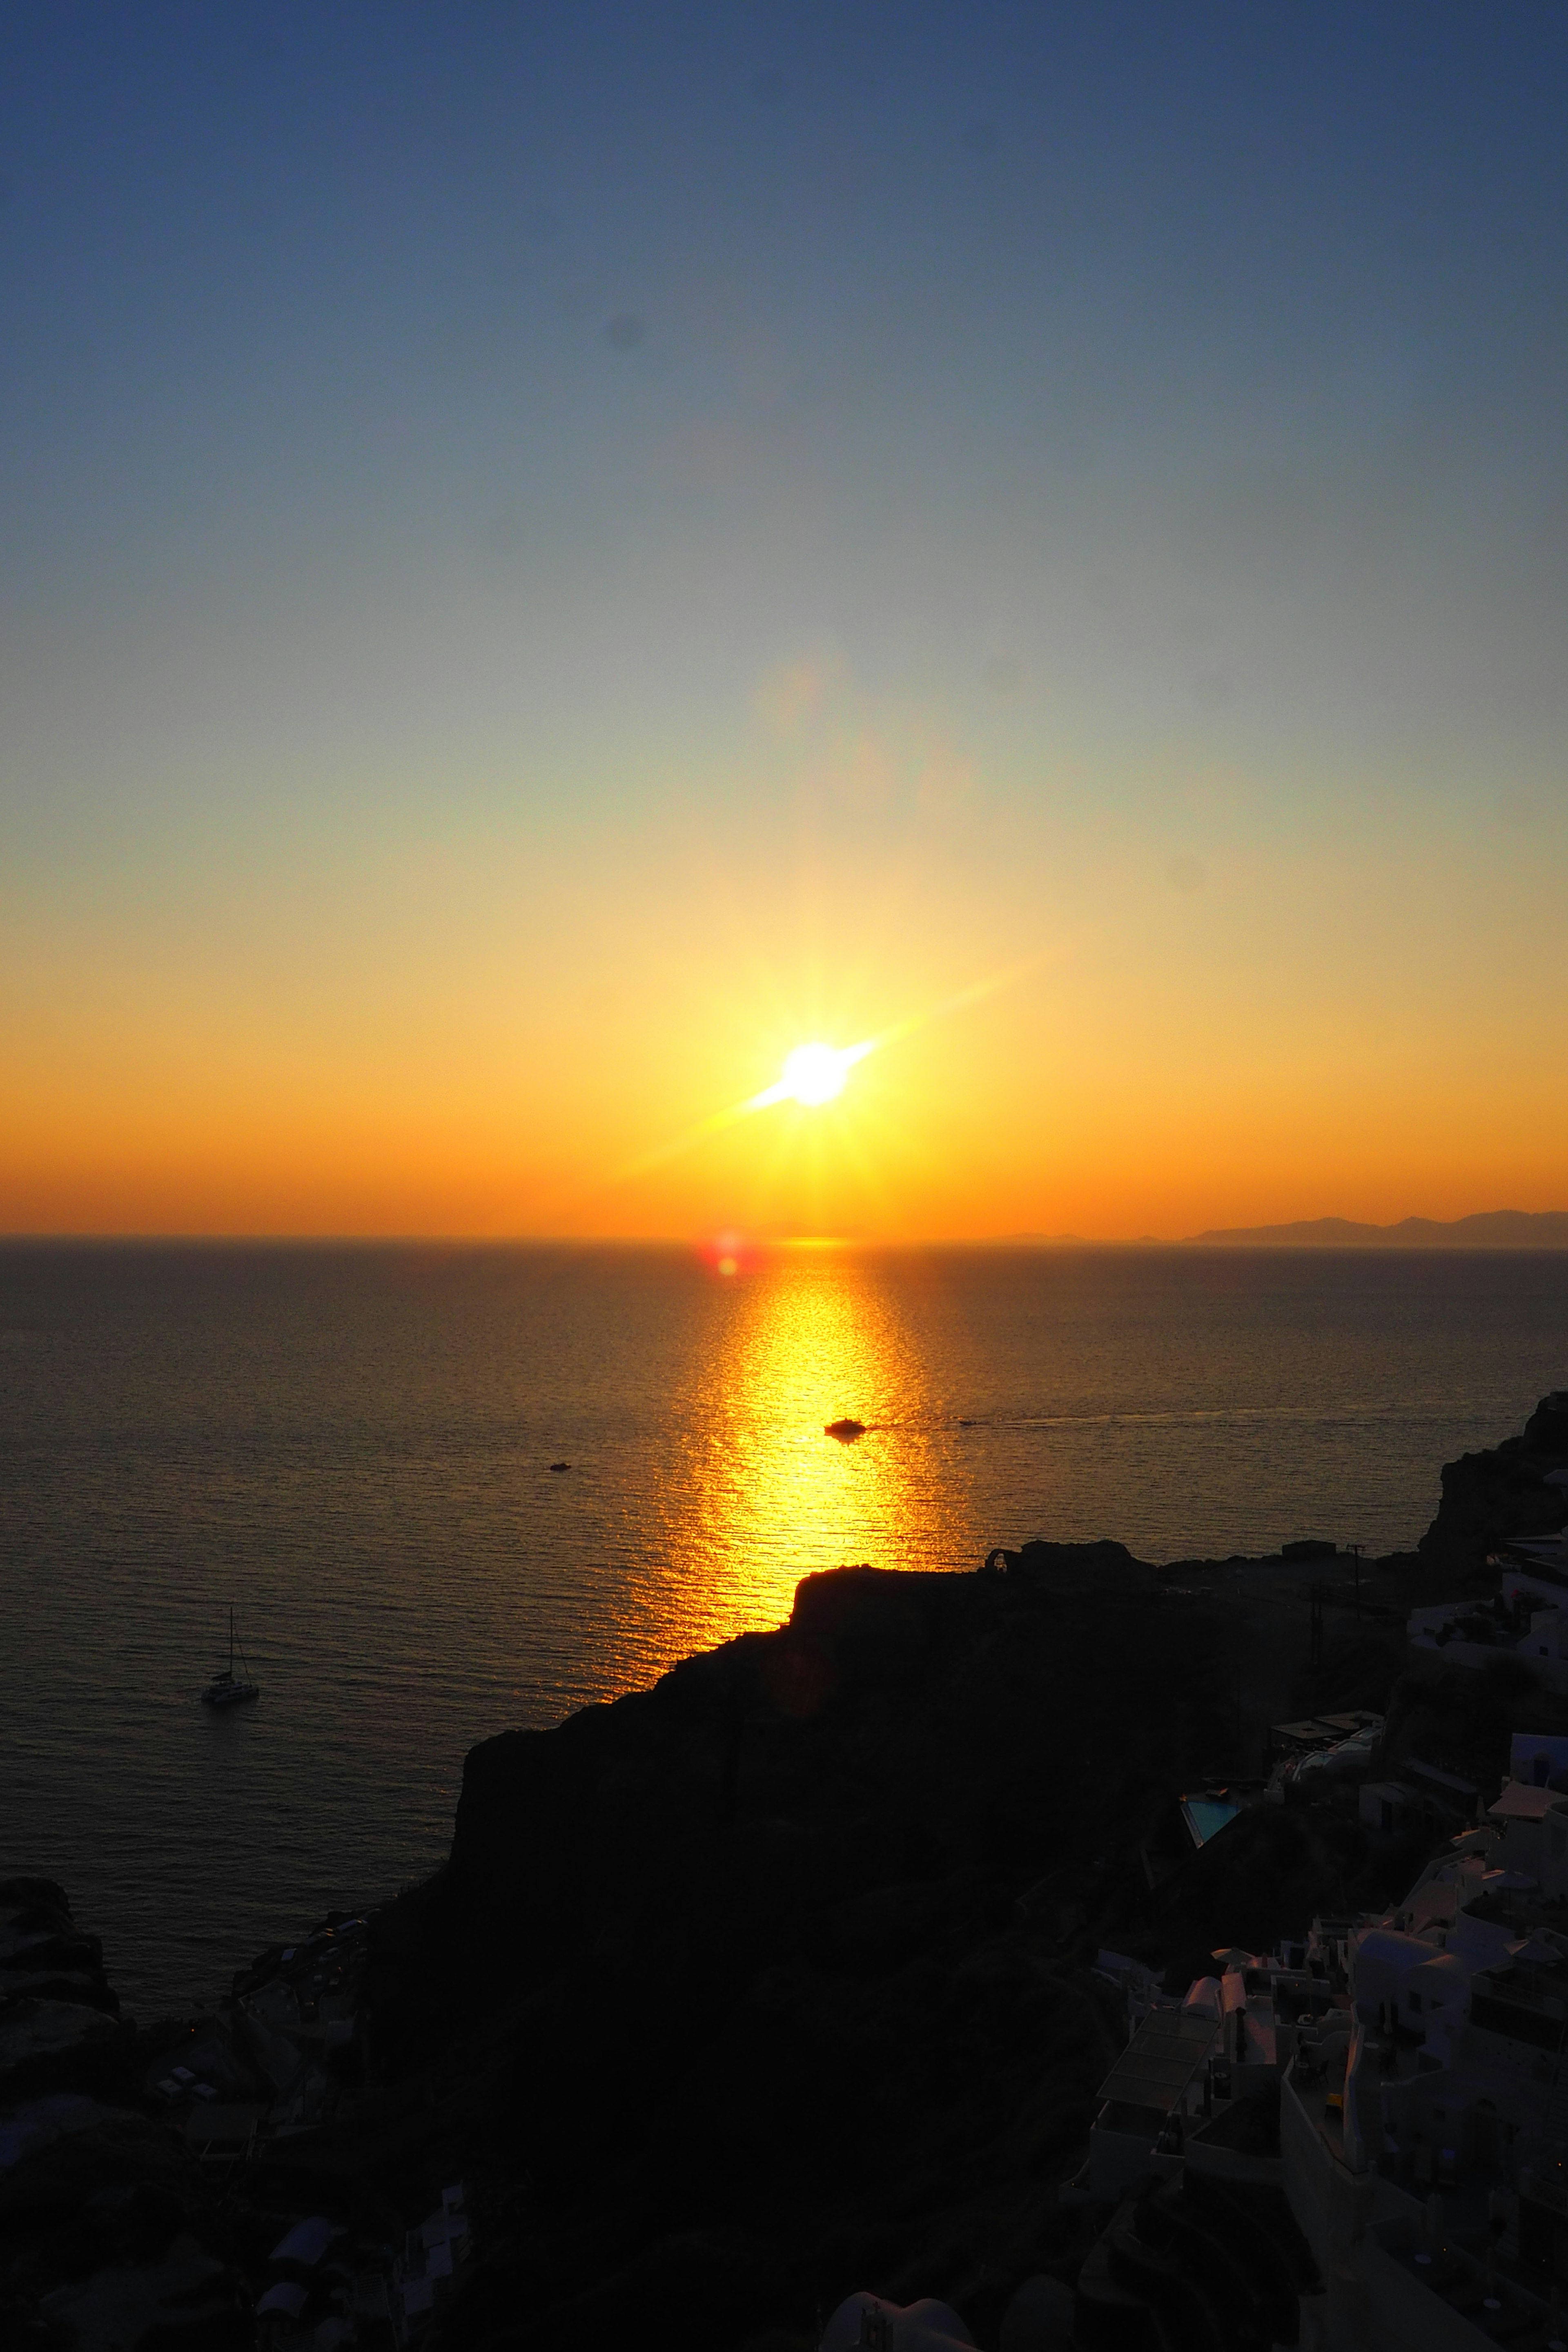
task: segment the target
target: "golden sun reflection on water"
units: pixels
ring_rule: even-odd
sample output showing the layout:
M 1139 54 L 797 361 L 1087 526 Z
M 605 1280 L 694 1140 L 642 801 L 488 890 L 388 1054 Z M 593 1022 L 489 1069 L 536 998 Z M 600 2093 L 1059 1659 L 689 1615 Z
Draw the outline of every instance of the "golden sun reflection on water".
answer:
M 729 1293 L 721 1340 L 707 1359 L 685 1403 L 695 1524 L 693 1551 L 705 1571 L 668 1594 L 670 1654 L 679 1655 L 786 1619 L 799 1579 L 816 1570 L 867 1560 L 880 1566 L 930 1563 L 953 1517 L 953 1496 L 941 1492 L 951 1465 L 936 1459 L 934 1416 L 918 1348 L 885 1288 L 848 1255 L 817 1251 L 770 1257 Z M 843 1415 L 867 1423 L 867 1435 L 847 1445 L 826 1435 L 826 1425 Z

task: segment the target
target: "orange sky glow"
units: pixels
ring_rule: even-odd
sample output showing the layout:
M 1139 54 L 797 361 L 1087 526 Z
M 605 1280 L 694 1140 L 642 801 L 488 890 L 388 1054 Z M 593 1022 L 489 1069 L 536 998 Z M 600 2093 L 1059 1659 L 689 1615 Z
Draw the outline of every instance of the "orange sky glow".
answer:
M 698 11 L 689 42 L 648 13 L 414 10 L 370 37 L 353 8 L 295 34 L 211 11 L 199 43 L 131 14 L 92 61 L 41 18 L 16 32 L 0 254 L 0 1232 L 129 1234 L 1169 1238 L 1226 1224 L 1568 1207 L 1563 1007 L 1568 858 L 1566 602 L 1559 16 L 1549 10 L 1413 12 L 1235 14 L 1234 37 L 1195 41 L 1180 12 L 1135 7 L 1131 33 L 1090 12 L 909 13 Z M 831 1101 L 756 1103 L 806 1042 L 874 1045 Z
M 7 925 L 0 1224 L 13 1231 L 626 1236 L 837 1234 L 897 1240 L 1068 1232 L 1110 1240 L 1336 1213 L 1373 1220 L 1561 1205 L 1568 1113 L 1543 1075 L 1550 1041 L 1512 1009 L 1551 1000 L 1551 881 L 1458 825 L 1414 848 L 1400 818 L 1342 817 L 1335 843 L 1282 837 L 1277 811 L 1242 778 L 1171 785 L 1160 839 L 1085 806 L 988 809 L 984 766 L 908 729 L 885 750 L 846 687 L 841 711 L 801 740 L 742 713 L 735 757 L 798 758 L 795 800 L 718 839 L 676 801 L 606 844 L 563 821 L 550 840 L 499 823 L 464 842 L 322 843 L 300 866 L 168 875 L 121 866 L 96 876 L 89 920 Z M 717 1127 L 714 1118 L 772 1087 L 795 1045 L 880 1040 L 820 1107 L 783 1100 Z M 1507 913 L 1474 920 L 1476 860 L 1507 873 Z M 954 804 L 922 800 L 919 778 L 939 758 L 966 780 Z M 862 806 L 857 780 L 875 755 L 887 762 L 884 799 Z M 1206 854 L 1193 878 L 1170 845 L 1197 839 Z

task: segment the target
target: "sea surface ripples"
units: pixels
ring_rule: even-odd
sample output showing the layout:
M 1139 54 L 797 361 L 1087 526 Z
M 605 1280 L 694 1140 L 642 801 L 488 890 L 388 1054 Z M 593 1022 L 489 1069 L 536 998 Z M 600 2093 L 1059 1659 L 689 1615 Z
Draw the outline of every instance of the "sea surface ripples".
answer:
M 333 1905 L 369 1902 L 431 1869 L 446 1851 L 467 1747 L 648 1682 L 680 1654 L 786 1617 L 800 1576 L 841 1562 L 972 1569 L 994 1544 L 1114 1535 L 1151 1559 L 1263 1550 L 1310 1533 L 1387 1549 L 1414 1542 L 1435 1509 L 1440 1463 L 1515 1429 L 1542 1392 L 1568 1380 L 1568 1256 L 1485 1255 L 784 1250 L 724 1277 L 698 1254 L 675 1249 L 5 1245 L 0 1253 L 0 1867 L 62 1877 L 130 2004 L 143 2014 L 214 1994 L 230 1968 Z M 264 1695 L 257 1706 L 214 1717 L 197 1697 L 222 1649 L 231 1603 Z M 847 1412 L 869 1425 L 858 1444 L 836 1444 L 823 1427 Z

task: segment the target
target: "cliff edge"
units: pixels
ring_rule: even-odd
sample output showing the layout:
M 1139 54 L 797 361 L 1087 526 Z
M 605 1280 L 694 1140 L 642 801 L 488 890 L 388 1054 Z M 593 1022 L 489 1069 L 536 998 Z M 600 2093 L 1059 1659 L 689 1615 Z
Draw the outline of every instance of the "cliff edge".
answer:
M 1545 1482 L 1549 1473 L 1568 1467 L 1568 1391 L 1556 1391 L 1540 1402 L 1521 1433 L 1442 1466 L 1440 1507 L 1417 1549 L 1423 1563 L 1462 1578 L 1484 1573 L 1488 1553 L 1510 1537 L 1554 1534 L 1568 1513 L 1568 1495 Z

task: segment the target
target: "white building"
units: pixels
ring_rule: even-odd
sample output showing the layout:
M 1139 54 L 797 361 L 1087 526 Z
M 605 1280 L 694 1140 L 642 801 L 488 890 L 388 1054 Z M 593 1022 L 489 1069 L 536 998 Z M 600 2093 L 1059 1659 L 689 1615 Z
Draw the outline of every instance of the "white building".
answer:
M 1503 2342 L 1531 2352 L 1568 2346 L 1568 1739 L 1524 1734 L 1514 1741 L 1511 1778 L 1481 1826 L 1463 1832 L 1426 1865 L 1400 1904 L 1382 1917 L 1317 1920 L 1302 1941 L 1268 1957 L 1226 1951 L 1179 2003 L 1152 1995 L 1150 1972 L 1107 1954 L 1104 1973 L 1126 1986 L 1133 2032 L 1104 2084 L 1079 2192 L 1123 2202 L 1080 2276 L 1079 2298 L 1091 2332 L 1139 2301 L 1193 2343 L 1226 2341 L 1215 2275 L 1183 2273 L 1184 2238 L 1198 2245 L 1224 2207 L 1234 2229 L 1238 2200 L 1252 2197 L 1260 2237 L 1270 2235 L 1267 2197 L 1282 2195 L 1306 2257 L 1295 2288 L 1303 2352 L 1472 2352 Z M 1274 2244 L 1274 2289 L 1289 2265 L 1289 2249 Z

